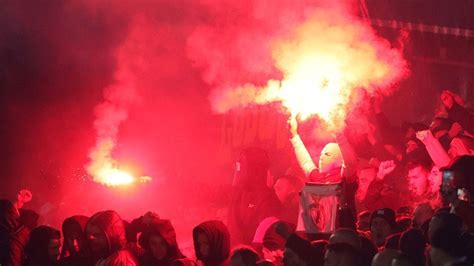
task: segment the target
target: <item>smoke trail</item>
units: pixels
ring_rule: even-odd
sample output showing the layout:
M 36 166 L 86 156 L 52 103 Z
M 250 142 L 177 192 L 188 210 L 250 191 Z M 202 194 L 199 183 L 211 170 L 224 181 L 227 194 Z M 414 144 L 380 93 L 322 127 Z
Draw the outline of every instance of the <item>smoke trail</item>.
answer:
M 114 148 L 116 147 L 120 125 L 128 118 L 129 108 L 140 101 L 136 86 L 136 77 L 135 73 L 137 66 L 136 62 L 143 59 L 140 55 L 135 53 L 136 57 L 130 57 L 136 45 L 134 37 L 134 32 L 132 31 L 126 41 L 116 52 L 117 64 L 118 66 L 114 75 L 114 83 L 108 87 L 104 89 L 103 102 L 97 105 L 95 109 L 95 117 L 94 126 L 96 133 L 96 143 L 89 154 L 90 161 L 86 168 L 88 172 L 94 179 L 97 182 L 108 185 L 114 185 L 127 184 L 136 181 L 132 175 L 120 169 L 119 162 L 114 159 L 113 154 Z M 132 25 L 138 23 L 136 18 Z
M 392 86 L 408 75 L 407 65 L 400 50 L 392 48 L 388 42 L 377 36 L 370 26 L 354 15 L 346 1 L 339 1 L 339 4 L 321 6 L 318 2 L 287 24 L 281 25 L 278 18 L 289 14 L 284 11 L 266 15 L 275 18 L 275 27 L 282 26 L 282 30 L 277 29 L 266 33 L 266 27 L 240 31 L 222 32 L 222 29 L 209 27 L 197 29 L 189 41 L 190 53 L 204 68 L 204 79 L 215 87 L 210 98 L 214 111 L 221 113 L 240 106 L 280 102 L 285 110 L 295 115 L 299 114 L 305 119 L 315 114 L 324 121 L 329 130 L 338 130 L 342 128 L 350 105 L 357 106 L 358 102 L 350 102 L 354 88 L 363 88 L 372 96 L 377 94 L 388 95 L 396 88 Z M 227 45 L 222 45 L 218 42 L 227 39 Z M 252 38 L 262 31 L 262 37 Z M 196 52 L 196 47 L 202 48 Z

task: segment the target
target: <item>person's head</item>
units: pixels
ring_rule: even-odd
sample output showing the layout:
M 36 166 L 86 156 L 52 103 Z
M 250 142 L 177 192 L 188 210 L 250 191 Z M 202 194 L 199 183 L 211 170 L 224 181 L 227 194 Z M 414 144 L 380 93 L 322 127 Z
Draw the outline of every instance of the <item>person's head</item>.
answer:
M 400 255 L 400 253 L 398 250 L 392 249 L 384 249 L 384 250 L 380 252 L 375 255 L 372 261 L 372 266 L 391 266 L 392 264 L 393 259 L 394 259 Z
M 235 248 L 232 252 L 232 254 L 230 260 L 230 266 L 255 266 L 260 259 L 260 258 L 256 251 L 252 248 L 248 246 L 242 246 Z
M 415 161 L 407 164 L 408 176 L 408 183 L 410 191 L 416 196 L 420 197 L 424 195 L 429 191 L 430 185 L 429 179 L 431 172 L 431 168 L 432 168 L 430 164 L 419 161 Z
M 329 240 L 329 244 L 343 243 L 348 244 L 352 246 L 356 249 L 360 249 L 361 247 L 361 241 L 358 234 L 353 230 L 346 228 L 341 228 L 339 229 L 338 229 L 331 235 Z
M 62 230 L 64 238 L 63 250 L 63 254 L 67 252 L 69 255 L 74 256 L 78 254 L 86 251 L 86 244 L 85 227 L 89 218 L 85 216 L 73 216 L 64 220 L 62 226 Z
M 454 185 L 458 188 L 465 188 L 470 193 L 474 193 L 474 177 L 472 173 L 474 173 L 474 156 L 470 155 L 466 155 L 457 158 L 452 161 L 450 165 L 449 165 L 443 170 L 446 171 L 448 170 L 453 172 L 454 176 Z
M 163 220 L 159 219 L 149 224 L 142 234 L 139 242 L 142 247 L 153 256 L 155 260 L 160 261 L 171 261 L 183 256 L 182 255 L 179 249 L 176 238 L 176 234 L 174 228 L 169 220 Z
M 418 229 L 412 228 L 402 233 L 400 238 L 399 245 L 400 251 L 407 255 L 410 259 L 410 260 L 414 262 L 418 265 L 425 265 L 425 251 L 426 245 L 424 236 L 422 231 Z
M 444 212 L 439 212 L 434 215 L 431 219 L 429 226 L 428 232 L 428 236 L 431 246 L 438 248 L 444 251 L 448 254 L 452 256 L 457 256 L 461 255 L 462 247 L 462 221 L 460 217 L 455 214 Z
M 61 244 L 61 235 L 60 231 L 48 226 L 39 226 L 31 231 L 29 241 L 25 247 L 25 254 L 27 259 L 40 265 L 50 265 L 54 263 L 58 260 L 60 252 Z
M 266 227 L 266 231 L 264 226 L 266 222 L 271 222 L 271 218 L 267 218 L 262 221 L 257 229 L 254 239 L 254 243 L 261 242 L 262 246 L 262 254 L 263 258 L 270 260 L 276 264 L 280 266 L 283 262 L 283 258 L 286 240 L 285 238 L 280 235 L 277 231 L 277 227 L 285 227 L 289 233 L 293 233 L 295 230 L 295 226 L 292 224 L 277 220 L 270 225 Z M 261 230 L 261 241 L 257 240 L 259 232 Z
M 205 265 L 219 263 L 225 261 L 229 258 L 230 252 L 230 237 L 229 232 L 225 224 L 220 221 L 207 221 L 197 226 L 193 229 L 193 237 L 195 253 L 198 260 L 202 261 Z
M 339 145 L 336 143 L 328 143 L 322 150 L 320 155 L 319 162 L 319 169 L 320 173 L 329 173 L 335 170 L 340 169 L 343 165 L 343 159 L 341 151 Z
M 358 217 L 357 226 L 357 230 L 362 231 L 370 231 L 370 219 L 371 213 L 367 211 L 362 211 L 364 212 L 359 213 Z
M 367 166 L 363 168 L 358 170 L 357 173 L 359 184 L 357 190 L 356 196 L 357 200 L 362 201 L 365 199 L 369 185 L 374 179 L 377 175 L 378 170 L 377 168 L 370 165 L 365 165 Z
M 267 181 L 268 173 L 270 162 L 267 152 L 261 148 L 251 147 L 252 148 L 247 148 L 242 151 L 236 163 L 233 185 L 235 186 L 254 187 L 266 187 L 268 182 Z
M 86 238 L 93 256 L 96 259 L 104 258 L 121 249 L 126 245 L 125 227 L 123 221 L 115 211 L 109 210 L 96 213 L 89 220 L 86 226 Z
M 413 261 L 410 257 L 405 254 L 402 253 L 396 257 L 392 260 L 392 266 L 417 266 L 416 262 Z
M 379 247 L 385 243 L 386 238 L 394 232 L 396 224 L 395 217 L 395 212 L 388 208 L 382 208 L 384 209 L 379 209 L 375 211 L 371 214 L 370 221 L 370 227 L 374 243 Z
M 315 265 L 323 265 L 324 263 L 324 259 L 326 248 L 327 244 L 328 246 L 328 241 L 324 240 L 314 240 L 316 241 L 312 241 L 311 244 L 314 248 L 314 257 L 315 257 L 314 261 Z
M 406 147 L 405 152 L 407 154 L 411 153 L 417 150 L 418 149 L 423 147 L 423 143 L 421 143 L 418 139 L 414 138 L 410 139 L 408 139 L 406 143 Z
M 345 243 L 337 243 L 335 244 L 329 244 L 326 248 L 324 266 L 357 266 L 361 265 L 361 260 L 360 254 L 357 249 L 350 245 Z
M 274 191 L 280 202 L 285 202 L 290 194 L 297 192 L 301 189 L 302 185 L 302 182 L 296 177 L 286 175 L 288 176 L 283 176 L 278 179 L 277 180 L 274 185 Z
M 414 211 L 413 225 L 418 228 L 419 228 L 428 220 L 434 215 L 434 211 L 431 206 L 428 202 L 427 202 L 417 205 Z
M 263 259 L 261 260 L 260 260 L 255 264 L 258 266 L 274 266 L 277 265 L 270 260 L 264 259 Z

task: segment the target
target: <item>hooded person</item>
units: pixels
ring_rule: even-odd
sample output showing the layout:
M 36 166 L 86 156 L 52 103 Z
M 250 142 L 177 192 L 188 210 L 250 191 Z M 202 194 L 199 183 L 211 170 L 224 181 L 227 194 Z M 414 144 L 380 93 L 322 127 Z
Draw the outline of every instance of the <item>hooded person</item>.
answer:
M 125 229 L 124 223 L 118 214 L 115 211 L 109 210 L 96 213 L 89 220 L 86 226 L 86 238 L 91 251 L 93 263 L 98 266 L 131 265 L 129 266 L 138 265 L 136 259 L 131 252 L 125 249 L 126 242 Z
M 201 261 L 204 266 L 225 266 L 229 265 L 230 249 L 230 234 L 225 224 L 220 221 L 211 220 L 213 221 L 207 221 L 200 224 L 193 229 L 193 237 L 195 253 L 197 260 Z
M 31 266 L 42 266 L 59 265 L 58 261 L 60 252 L 61 242 L 61 235 L 60 231 L 51 227 L 47 226 L 39 226 L 31 231 L 29 241 L 25 248 L 26 262 L 22 265 Z
M 248 148 L 243 150 L 236 164 L 231 201 L 228 218 L 229 230 L 232 236 L 233 243 L 240 244 L 251 244 L 254 233 L 260 223 L 264 218 L 272 216 L 279 216 L 281 205 L 272 189 L 272 183 L 269 179 L 269 157 L 265 150 L 258 148 Z
M 185 257 L 180 250 L 176 238 L 176 233 L 174 228 L 169 220 L 156 220 L 145 228 L 139 240 L 140 246 L 144 247 L 145 253 L 140 259 L 140 265 L 147 266 L 159 265 L 166 266 L 174 265 L 175 261 L 179 260 L 182 261 Z
M 62 231 L 64 239 L 63 242 L 63 246 L 60 257 L 62 265 L 82 265 L 88 262 L 89 252 L 85 233 L 86 225 L 90 217 L 80 215 L 76 215 L 68 218 L 63 221 L 62 227 Z
M 267 217 L 260 223 L 255 233 L 254 238 L 252 242 L 253 247 L 257 250 L 262 258 L 272 261 L 276 265 L 282 265 L 283 261 L 283 255 L 285 247 L 286 239 L 280 235 L 277 231 L 276 226 L 284 226 L 288 232 L 293 233 L 295 230 L 295 225 L 285 222 L 281 221 L 274 217 Z

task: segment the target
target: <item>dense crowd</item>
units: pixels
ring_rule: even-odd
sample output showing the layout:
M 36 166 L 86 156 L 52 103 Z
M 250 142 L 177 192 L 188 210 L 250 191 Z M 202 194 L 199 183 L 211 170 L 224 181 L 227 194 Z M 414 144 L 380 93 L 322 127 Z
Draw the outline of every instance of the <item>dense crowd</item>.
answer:
M 113 210 L 100 211 L 89 217 L 78 215 L 64 219 L 61 230 L 45 225 L 38 225 L 39 214 L 22 206 L 31 200 L 32 194 L 27 190 L 22 190 L 15 201 L 0 200 L 0 265 L 204 265 L 208 266 L 231 265 L 285 265 L 289 266 L 336 265 L 362 266 L 367 265 L 474 265 L 474 198 L 474 129 L 474 113 L 467 108 L 462 98 L 451 91 L 443 91 L 440 97 L 441 107 L 430 125 L 419 123 L 406 123 L 400 126 L 390 124 L 377 103 L 373 104 L 365 135 L 355 137 L 349 130 L 336 136 L 336 142 L 325 145 L 316 163 L 298 133 L 298 122 L 294 117 L 289 121 L 292 143 L 297 160 L 305 176 L 284 175 L 274 181 L 268 173 L 270 161 L 266 152 L 259 148 L 246 148 L 237 161 L 227 221 L 210 220 L 195 226 L 192 232 L 194 255 L 187 257 L 181 251 L 172 222 L 151 211 L 131 221 L 125 221 Z M 335 202 L 328 199 L 333 187 Z M 346 129 L 352 128 L 348 120 Z M 319 191 L 311 195 L 307 191 Z

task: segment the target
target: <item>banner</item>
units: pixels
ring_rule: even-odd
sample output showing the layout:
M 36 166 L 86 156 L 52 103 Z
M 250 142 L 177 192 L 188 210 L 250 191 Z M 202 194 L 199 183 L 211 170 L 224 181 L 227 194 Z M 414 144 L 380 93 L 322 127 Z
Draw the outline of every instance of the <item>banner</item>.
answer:
M 336 226 L 336 218 L 338 203 L 338 190 L 341 188 L 339 183 L 326 184 L 318 183 L 310 183 L 308 182 L 301 191 L 300 196 L 300 208 L 297 228 L 296 231 L 310 233 L 310 234 L 319 233 L 329 233 L 334 231 Z

